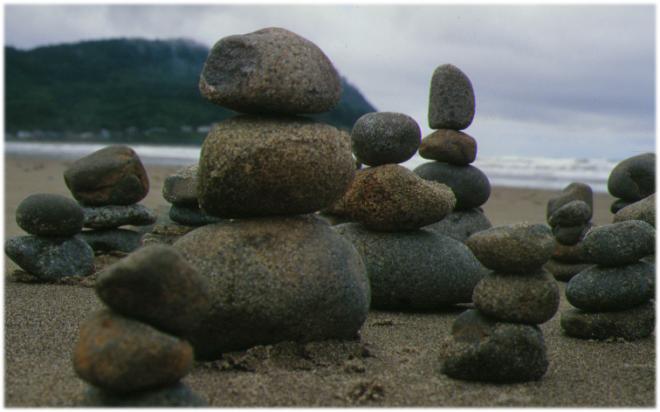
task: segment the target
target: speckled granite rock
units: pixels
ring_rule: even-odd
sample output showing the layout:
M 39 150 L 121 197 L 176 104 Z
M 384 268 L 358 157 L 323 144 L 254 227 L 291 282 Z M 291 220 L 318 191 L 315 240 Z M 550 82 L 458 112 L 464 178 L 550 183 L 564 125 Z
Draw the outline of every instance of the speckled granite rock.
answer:
M 558 261 L 554 259 L 550 259 L 543 267 L 554 276 L 556 280 L 564 282 L 568 282 L 570 279 L 582 271 L 592 266 L 592 263 L 569 263 Z
M 73 236 L 82 230 L 83 220 L 83 213 L 81 207 L 72 199 L 56 194 L 39 193 L 30 195 L 21 201 L 16 210 L 16 221 L 19 227 L 28 233 L 33 235 L 44 236 Z
M 428 117 L 430 128 L 435 129 L 446 129 L 461 130 L 467 128 L 472 122 L 475 112 L 475 97 L 472 85 L 468 77 L 459 69 L 455 66 L 450 64 L 443 64 L 435 69 L 431 80 Z
M 420 144 L 421 132 L 415 120 L 405 114 L 388 112 L 375 112 L 363 115 L 356 121 L 351 132 L 352 148 L 354 154 L 359 161 L 370 166 L 375 166 L 393 163 L 395 164 L 405 162 L 415 154 Z
M 577 309 L 569 309 L 561 314 L 561 326 L 565 334 L 576 338 L 601 340 L 619 337 L 630 341 L 644 338 L 651 335 L 655 327 L 655 306 L 653 301 L 624 311 L 588 313 Z
M 454 130 L 448 129 L 440 129 L 423 138 L 419 150 L 419 155 L 423 158 L 460 166 L 465 166 L 475 161 L 477 152 L 477 143 L 475 139 L 468 134 Z
M 95 229 L 111 229 L 126 225 L 131 225 L 138 226 L 149 225 L 155 222 L 157 218 L 155 214 L 149 209 L 143 205 L 139 204 L 134 204 L 130 205 L 115 205 L 95 207 L 83 207 L 84 219 L 84 227 Z
M 583 244 L 588 256 L 589 261 L 600 265 L 613 266 L 623 265 L 635 262 L 647 255 L 654 253 L 655 249 L 655 229 L 647 223 L 639 220 L 630 220 L 617 223 L 600 226 L 593 229 L 584 237 Z

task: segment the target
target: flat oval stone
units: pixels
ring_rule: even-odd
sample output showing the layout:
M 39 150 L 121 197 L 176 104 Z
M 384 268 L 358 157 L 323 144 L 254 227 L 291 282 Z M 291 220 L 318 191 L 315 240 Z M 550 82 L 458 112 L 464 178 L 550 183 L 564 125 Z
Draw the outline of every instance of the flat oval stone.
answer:
M 573 226 L 565 226 L 559 225 L 552 227 L 552 233 L 558 243 L 562 244 L 566 246 L 572 246 L 582 241 L 588 232 L 593 226 L 591 222 L 585 223 Z
M 490 269 L 506 273 L 521 273 L 536 272 L 552 255 L 554 248 L 554 240 L 548 227 L 544 225 L 523 222 L 514 224 L 494 227 L 474 234 L 467 239 L 466 244 L 483 265 Z
M 567 284 L 566 293 L 567 300 L 574 306 L 585 311 L 614 311 L 628 309 L 644 303 L 653 298 L 653 292 L 649 279 L 655 275 L 655 265 L 643 262 L 639 262 L 628 265 L 608 268 L 609 267 L 594 266 L 587 269 L 574 276 Z
M 162 193 L 164 199 L 172 204 L 180 206 L 193 206 L 198 207 L 197 188 L 197 178 L 198 164 L 193 164 L 180 169 L 173 174 L 166 177 L 163 184 Z
M 608 179 L 608 190 L 612 196 L 631 201 L 637 201 L 655 193 L 655 165 L 656 157 L 655 153 L 646 153 L 628 158 L 622 161 L 614 167 Z
M 476 310 L 471 309 L 461 314 L 454 323 L 448 352 L 444 357 L 442 372 L 451 378 L 472 381 L 495 382 L 522 382 L 538 380 L 544 375 L 548 367 L 548 361 L 543 336 L 538 326 L 497 322 L 483 316 Z
M 90 386 L 86 389 L 78 406 L 95 407 L 132 407 L 136 408 L 153 407 L 167 408 L 174 407 L 201 407 L 208 406 L 207 402 L 198 394 L 194 392 L 186 385 L 180 382 L 175 384 L 164 387 L 147 390 L 136 393 L 122 394 L 117 394 Z
M 617 211 L 613 219 L 614 223 L 631 220 L 639 220 L 644 221 L 654 227 L 655 227 L 655 217 L 656 213 L 655 198 L 655 193 L 639 201 L 626 206 Z
M 30 234 L 41 236 L 73 236 L 82 230 L 83 220 L 83 213 L 81 207 L 73 200 L 60 195 L 54 194 L 39 193 L 30 195 L 20 202 L 16 210 L 16 221 L 19 227 Z
M 617 199 L 611 204 L 610 208 L 611 214 L 615 214 L 620 210 L 625 207 L 635 202 L 628 201 L 621 199 Z
M 420 144 L 421 136 L 421 131 L 415 120 L 405 114 L 388 112 L 376 112 L 363 115 L 354 124 L 351 135 L 353 153 L 360 162 L 370 166 L 375 166 L 393 163 L 395 164 L 404 162 L 412 157 L 416 152 Z
M 521 275 L 492 272 L 485 276 L 476 286 L 473 293 L 473 300 L 476 308 L 486 315 L 500 321 L 516 323 L 535 324 L 541 324 L 551 319 L 558 309 L 560 298 L 559 290 L 553 277 L 544 270 L 533 273 Z
M 172 205 L 169 212 L 170 219 L 174 222 L 189 226 L 201 226 L 219 222 L 223 219 L 206 214 L 198 205 L 190 207 L 186 206 Z
M 554 259 L 550 259 L 544 266 L 545 269 L 553 275 L 556 280 L 564 282 L 567 282 L 573 277 L 582 271 L 592 266 L 592 263 L 568 263 L 559 261 Z
M 459 241 L 464 242 L 473 234 L 492 227 L 491 222 L 480 209 L 470 209 L 466 210 L 452 212 L 443 219 L 437 222 L 424 227 L 424 229 L 431 230 L 443 235 L 451 237 Z
M 453 209 L 456 201 L 453 192 L 445 185 L 423 179 L 403 166 L 390 164 L 359 170 L 356 174 L 354 179 L 344 195 L 343 206 L 350 217 L 372 230 L 387 231 L 413 230 L 440 220 L 450 213 Z
M 346 191 L 355 174 L 355 167 L 348 134 L 328 125 L 297 117 L 238 116 L 221 122 L 215 125 L 203 143 L 198 172 L 198 193 L 200 205 L 204 211 L 213 216 L 231 218 L 311 213 L 329 206 Z
M 458 166 L 440 162 L 427 162 L 412 170 L 422 178 L 444 184 L 450 187 L 456 196 L 456 210 L 465 210 L 478 207 L 485 203 L 488 199 L 490 195 L 491 189 L 490 183 L 486 175 L 480 170 L 473 166 Z
M 77 160 L 64 173 L 65 183 L 76 200 L 83 204 L 91 206 L 120 205 L 128 205 L 139 202 L 146 196 L 149 190 L 149 182 L 147 174 L 138 156 L 130 147 L 114 145 L 106 147 Z
M 49 237 L 21 236 L 8 239 L 5 243 L 5 252 L 9 258 L 25 271 L 43 280 L 51 281 L 70 276 L 88 276 L 94 272 L 94 253 L 91 247 L 81 239 L 77 237 Z
M 582 225 L 588 222 L 592 216 L 592 209 L 588 204 L 580 200 L 576 200 L 567 203 L 555 210 L 548 220 L 549 225 L 553 227 L 558 225 L 563 226 L 573 226 Z
M 475 161 L 477 152 L 477 143 L 475 139 L 469 135 L 459 131 L 448 129 L 440 129 L 423 138 L 419 150 L 419 155 L 423 158 L 451 164 L 459 166 L 465 166 Z
M 316 216 L 301 216 L 235 220 L 200 227 L 179 239 L 174 246 L 208 282 L 212 309 L 190 338 L 198 359 L 216 359 L 224 352 L 245 349 L 258 344 L 268 344 L 284 341 L 308 341 L 334 339 L 354 339 L 367 316 L 370 300 L 369 282 L 362 259 L 350 242 L 335 233 L 329 225 Z
M 653 301 L 627 310 L 608 312 L 586 312 L 572 308 L 562 313 L 560 322 L 565 334 L 574 338 L 604 340 L 610 338 L 622 338 L 629 341 L 640 339 L 650 336 L 655 328 L 655 307 Z
M 202 95 L 214 103 L 240 112 L 251 113 L 277 113 L 286 114 L 309 113 L 319 113 L 331 110 L 338 104 L 341 94 L 341 83 L 339 75 L 328 57 L 312 42 L 290 31 L 281 28 L 269 27 L 248 34 L 227 36 L 219 40 L 212 48 L 202 70 L 199 86 Z
M 546 215 L 548 219 L 554 214 L 556 210 L 568 203 L 576 200 L 580 200 L 584 202 L 593 210 L 593 192 L 590 186 L 586 184 L 577 182 L 573 182 L 567 186 L 556 196 L 550 199 L 547 204 Z
M 100 251 L 104 252 L 117 251 L 127 253 L 133 252 L 141 246 L 143 234 L 132 230 L 120 229 L 109 229 L 107 230 L 89 230 L 81 232 L 78 236 L 88 244 L 95 251 Z
M 405 232 L 381 232 L 371 231 L 356 223 L 350 223 L 334 226 L 335 230 L 352 242 L 364 260 L 371 285 L 372 297 L 372 309 L 435 309 L 471 301 L 474 287 L 487 271 L 475 258 L 465 245 L 453 239 L 428 230 L 420 230 Z
M 82 324 L 73 355 L 73 364 L 75 372 L 80 378 L 97 387 L 116 393 L 138 392 L 143 390 L 176 383 L 187 374 L 193 365 L 193 351 L 191 346 L 185 341 L 159 331 L 148 325 L 115 314 L 108 310 L 102 310 Z
M 655 229 L 645 221 L 631 220 L 592 228 L 584 238 L 583 243 L 590 262 L 606 266 L 615 266 L 633 263 L 645 256 L 655 252 Z
M 467 128 L 472 122 L 475 112 L 475 97 L 473 88 L 470 80 L 462 71 L 455 66 L 450 64 L 445 64 L 436 68 L 432 76 L 430 88 L 429 108 L 428 115 L 429 124 L 431 129 L 446 129 L 461 130 Z
M 151 224 L 155 222 L 157 218 L 154 212 L 143 205 L 139 204 L 122 206 L 116 205 L 96 207 L 83 207 L 84 219 L 84 226 L 88 228 L 97 229 L 111 229 L 126 225 L 142 226 Z

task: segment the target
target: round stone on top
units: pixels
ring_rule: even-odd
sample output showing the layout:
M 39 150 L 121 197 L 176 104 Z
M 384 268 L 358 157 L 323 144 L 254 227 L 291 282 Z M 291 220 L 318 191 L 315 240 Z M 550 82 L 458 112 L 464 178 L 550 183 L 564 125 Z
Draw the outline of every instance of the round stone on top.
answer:
M 431 82 L 428 118 L 431 129 L 446 129 L 461 130 L 467 128 L 472 122 L 475 112 L 475 97 L 472 85 L 468 77 L 459 69 L 455 66 L 450 64 L 445 64 L 440 66 L 434 71 Z
M 213 46 L 202 70 L 199 85 L 202 95 L 214 103 L 240 112 L 251 113 L 275 113 L 286 114 L 319 113 L 331 110 L 339 102 L 341 93 L 341 82 L 338 74 L 329 58 L 312 42 L 285 29 L 271 27 L 247 34 L 224 37 Z
M 405 114 L 388 112 L 375 112 L 365 114 L 356 121 L 351 134 L 353 153 L 361 162 L 370 166 L 376 166 L 391 163 L 401 163 L 411 158 L 415 153 L 420 144 L 421 132 L 419 127 L 415 120 Z
M 610 174 L 608 181 L 608 191 L 615 197 L 634 202 L 642 199 L 655 192 L 655 162 L 656 158 L 655 153 L 646 153 L 628 158 L 617 164 Z
M 16 210 L 16 221 L 19 226 L 29 234 L 41 236 L 70 236 L 74 235 L 82 230 L 84 217 L 82 209 L 77 202 L 69 198 L 55 194 L 38 193 L 30 195 L 19 204 Z

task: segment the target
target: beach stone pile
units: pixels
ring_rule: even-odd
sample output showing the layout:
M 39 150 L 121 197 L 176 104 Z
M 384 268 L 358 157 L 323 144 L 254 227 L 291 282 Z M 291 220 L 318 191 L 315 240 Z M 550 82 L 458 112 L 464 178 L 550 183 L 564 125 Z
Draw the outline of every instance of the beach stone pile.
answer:
M 353 243 L 365 262 L 371 286 L 373 309 L 416 309 L 437 308 L 470 301 L 474 287 L 486 272 L 465 245 L 449 237 L 423 228 L 446 217 L 454 208 L 456 200 L 452 191 L 447 185 L 423 179 L 398 163 L 406 161 L 414 155 L 420 142 L 420 129 L 413 119 L 401 113 L 380 112 L 367 114 L 358 119 L 352 131 L 352 149 L 357 159 L 370 167 L 357 171 L 355 178 L 344 195 L 332 208 L 335 213 L 340 211 L 354 222 L 334 226 L 335 230 Z
M 639 220 L 628 220 L 593 228 L 586 236 L 583 242 L 589 260 L 596 265 L 582 271 L 570 280 L 566 289 L 567 300 L 575 307 L 564 312 L 561 317 L 561 326 L 566 334 L 573 337 L 588 339 L 622 338 L 628 340 L 640 339 L 650 335 L 655 328 L 655 308 L 652 300 L 655 294 L 655 264 L 640 260 L 655 252 L 655 229 L 649 223 Z
M 73 364 L 76 374 L 89 385 L 80 402 L 82 406 L 132 406 L 136 407 L 205 406 L 205 401 L 180 382 L 193 367 L 194 349 L 187 339 L 192 330 L 208 311 L 210 303 L 209 288 L 204 278 L 171 246 L 155 245 L 142 248 L 101 272 L 95 284 L 95 292 L 107 307 L 91 315 L 81 326 L 73 354 Z
M 633 156 L 622 161 L 613 168 L 608 179 L 608 190 L 611 195 L 617 198 L 611 206 L 611 212 L 615 214 L 620 210 L 625 207 L 641 200 L 655 193 L 655 165 L 656 157 L 655 153 L 646 153 Z
M 101 149 L 75 161 L 64 173 L 65 184 L 82 207 L 84 217 L 83 226 L 91 230 L 81 232 L 80 237 L 90 245 L 95 251 L 106 252 L 116 251 L 129 253 L 141 246 L 142 232 L 121 227 L 126 225 L 137 226 L 147 226 L 156 222 L 156 215 L 149 209 L 138 203 L 148 194 L 149 188 L 148 176 L 139 157 L 129 146 L 113 145 Z
M 419 155 L 426 159 L 433 160 L 416 167 L 413 171 L 423 178 L 445 184 L 451 188 L 456 197 L 455 211 L 445 219 L 427 228 L 454 238 L 463 242 L 472 234 L 491 227 L 491 223 L 480 208 L 489 198 L 491 189 L 487 176 L 479 169 L 471 165 L 477 157 L 477 141 L 471 136 L 461 131 L 472 123 L 475 112 L 475 97 L 472 85 L 468 77 L 458 68 L 450 64 L 444 64 L 435 69 L 431 81 L 428 117 L 429 125 L 435 131 L 423 139 L 419 148 Z
M 195 195 L 202 212 L 218 219 L 217 223 L 203 225 L 179 238 L 173 246 L 208 283 L 210 306 L 187 336 L 194 348 L 196 359 L 218 359 L 223 353 L 283 341 L 311 341 L 331 339 L 355 339 L 367 315 L 370 301 L 370 289 L 363 262 L 354 247 L 314 213 L 334 203 L 346 190 L 356 173 L 349 135 L 331 126 L 298 115 L 308 113 L 319 113 L 332 109 L 339 101 L 341 90 L 340 78 L 332 63 L 316 45 L 292 32 L 279 28 L 267 28 L 252 33 L 224 37 L 213 46 L 201 72 L 200 91 L 213 103 L 243 113 L 215 124 L 203 143 L 196 176 L 196 192 L 188 183 L 190 201 Z
M 540 379 L 546 373 L 548 362 L 543 335 L 538 325 L 551 319 L 557 311 L 560 299 L 559 290 L 555 281 L 542 267 L 552 254 L 554 242 L 551 232 L 545 225 L 520 223 L 511 225 L 494 227 L 469 236 L 466 244 L 483 265 L 493 271 L 484 277 L 474 289 L 473 298 L 475 308 L 462 313 L 453 324 L 449 346 L 442 368 L 443 373 L 453 378 L 474 381 L 505 382 L 522 382 Z
M 583 241 L 585 235 L 593 226 L 591 221 L 593 213 L 593 192 L 589 185 L 574 181 L 564 188 L 561 193 L 548 201 L 546 215 L 547 221 L 552 230 L 556 243 L 552 257 L 546 264 L 545 268 L 559 281 L 567 282 L 579 272 L 593 265 L 588 259 L 584 248 Z
M 169 212 L 169 217 L 172 221 L 182 225 L 196 227 L 219 222 L 221 219 L 207 214 L 200 208 L 197 195 L 197 175 L 198 165 L 194 164 L 185 167 L 177 171 L 165 179 L 162 191 L 162 195 L 167 202 L 171 204 Z
M 39 193 L 30 195 L 19 204 L 16 211 L 16 223 L 29 235 L 15 237 L 5 240 L 5 252 L 9 258 L 25 271 L 43 281 L 55 281 L 64 277 L 73 276 L 88 276 L 94 272 L 94 253 L 91 247 L 78 236 L 83 226 L 84 216 L 82 208 L 72 199 L 56 194 Z

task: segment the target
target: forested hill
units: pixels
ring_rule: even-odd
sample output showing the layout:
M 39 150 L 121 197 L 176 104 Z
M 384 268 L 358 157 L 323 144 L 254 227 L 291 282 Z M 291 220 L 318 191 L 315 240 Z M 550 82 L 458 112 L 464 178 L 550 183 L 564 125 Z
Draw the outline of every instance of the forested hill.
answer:
M 230 116 L 232 112 L 209 102 L 201 96 L 198 90 L 199 75 L 209 50 L 206 46 L 184 39 L 169 40 L 113 39 L 40 47 L 27 51 L 5 46 L 6 86 L 5 90 L 6 130 L 9 139 L 69 140 L 88 139 L 155 142 L 200 141 L 206 126 Z M 342 78 L 344 90 L 340 104 L 333 111 L 313 117 L 348 130 L 362 114 L 376 110 L 354 87 Z

